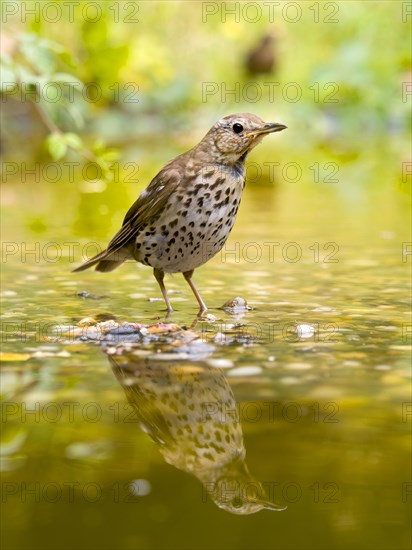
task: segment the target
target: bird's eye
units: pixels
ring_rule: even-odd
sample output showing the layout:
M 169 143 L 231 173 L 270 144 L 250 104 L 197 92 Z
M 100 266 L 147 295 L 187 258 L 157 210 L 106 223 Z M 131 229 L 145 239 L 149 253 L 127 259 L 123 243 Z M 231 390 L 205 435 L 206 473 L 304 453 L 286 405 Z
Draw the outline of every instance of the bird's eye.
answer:
M 232 128 L 235 133 L 238 134 L 242 132 L 244 128 L 243 127 L 240 123 L 235 123 Z
M 242 507 L 243 506 L 243 502 L 241 498 L 237 497 L 233 498 L 235 499 L 232 499 L 231 504 L 233 508 L 238 509 Z

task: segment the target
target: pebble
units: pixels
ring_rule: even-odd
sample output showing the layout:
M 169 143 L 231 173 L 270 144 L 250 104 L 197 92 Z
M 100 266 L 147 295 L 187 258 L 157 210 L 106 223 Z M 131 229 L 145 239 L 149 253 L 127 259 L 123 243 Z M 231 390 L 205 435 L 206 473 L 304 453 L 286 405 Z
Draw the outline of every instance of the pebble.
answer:
M 246 366 L 244 367 L 238 367 L 233 369 L 228 372 L 228 376 L 253 376 L 262 373 L 262 368 L 259 366 Z
M 59 352 L 54 356 L 59 357 L 61 357 L 66 358 L 71 357 L 71 353 L 65 350 Z
M 203 316 L 202 315 L 202 320 L 206 321 L 207 322 L 216 322 L 219 318 L 212 314 L 209 313 Z
M 307 324 L 298 324 L 296 328 L 296 332 L 299 336 L 299 337 L 304 339 L 309 338 L 313 336 L 315 332 L 315 328 L 311 325 Z
M 98 324 L 99 328 L 104 331 L 112 329 L 118 327 L 119 325 L 117 322 L 111 319 L 109 320 L 103 321 L 99 323 Z
M 227 359 L 221 359 L 217 358 L 219 359 L 210 359 L 206 362 L 210 367 L 217 368 L 225 369 L 227 368 L 231 368 L 235 365 L 234 364 L 233 362 Z
M 149 481 L 144 479 L 136 479 L 131 482 L 129 486 L 131 493 L 132 493 L 136 496 L 146 496 L 151 493 L 151 485 Z
M 248 311 L 252 309 L 249 305 L 248 307 L 246 300 L 240 297 L 236 297 L 236 298 L 230 300 L 225 303 L 222 307 L 222 309 L 223 309 L 229 313 L 236 313 Z
M 79 321 L 78 326 L 82 327 L 87 326 L 96 325 L 97 323 L 97 322 L 94 318 L 88 317 L 87 317 Z
M 107 334 L 116 335 L 116 334 L 121 335 L 131 334 L 135 334 L 140 332 L 140 329 L 130 326 L 118 326 L 108 331 Z

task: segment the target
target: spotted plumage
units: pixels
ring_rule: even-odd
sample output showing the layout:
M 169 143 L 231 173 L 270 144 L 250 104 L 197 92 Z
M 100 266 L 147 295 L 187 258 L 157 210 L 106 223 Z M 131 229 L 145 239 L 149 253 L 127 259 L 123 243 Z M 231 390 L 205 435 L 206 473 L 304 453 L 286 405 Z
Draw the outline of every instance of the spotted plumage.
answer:
M 166 303 L 169 312 L 172 308 L 163 281 L 165 273 L 182 273 L 193 291 L 203 313 L 207 309 L 192 281 L 193 270 L 205 263 L 222 249 L 234 224 L 245 184 L 245 160 L 249 152 L 269 133 L 283 130 L 286 126 L 276 123 L 266 123 L 253 114 L 235 114 L 220 119 L 194 148 L 170 161 L 154 178 L 126 214 L 122 227 L 110 242 L 107 249 L 75 270 L 81 271 L 95 265 L 97 271 L 111 271 L 127 260 L 132 259 L 152 267 Z
M 262 485 L 249 473 L 245 460 L 246 454 L 237 406 L 233 393 L 222 370 L 201 363 L 185 364 L 149 359 L 140 359 L 136 355 L 108 355 L 116 377 L 123 387 L 129 402 L 134 409 L 141 428 L 157 443 L 164 458 L 169 464 L 198 478 L 204 486 L 204 496 L 208 495 L 219 507 L 236 514 L 251 514 L 263 509 L 280 510 L 285 508 L 268 501 Z

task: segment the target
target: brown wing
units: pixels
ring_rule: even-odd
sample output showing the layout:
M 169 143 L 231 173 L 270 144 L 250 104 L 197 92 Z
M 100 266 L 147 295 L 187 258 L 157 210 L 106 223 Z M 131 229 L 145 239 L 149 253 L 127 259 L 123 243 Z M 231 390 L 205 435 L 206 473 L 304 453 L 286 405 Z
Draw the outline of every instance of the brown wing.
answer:
M 170 197 L 175 191 L 182 179 L 183 173 L 183 169 L 174 165 L 172 161 L 159 172 L 128 211 L 124 219 L 122 227 L 110 242 L 106 250 L 86 262 L 74 270 L 76 272 L 85 270 L 95 265 L 97 271 L 111 271 L 124 262 L 126 258 L 124 252 L 119 252 L 136 238 L 143 226 L 147 225 L 161 213 Z
M 182 177 L 182 172 L 175 167 L 170 166 L 166 166 L 151 182 L 127 212 L 123 222 L 123 226 L 110 242 L 106 250 L 110 254 L 119 250 L 127 245 L 135 239 L 142 227 L 148 224 L 161 213 L 172 193 L 174 193 L 180 182 Z

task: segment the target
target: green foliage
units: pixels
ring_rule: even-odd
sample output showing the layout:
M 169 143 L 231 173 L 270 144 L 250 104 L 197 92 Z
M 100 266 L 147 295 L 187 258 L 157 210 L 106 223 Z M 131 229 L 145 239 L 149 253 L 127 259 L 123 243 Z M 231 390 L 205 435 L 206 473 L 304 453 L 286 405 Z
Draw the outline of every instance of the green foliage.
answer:
M 61 68 L 67 69 L 67 65 L 71 60 L 68 52 L 58 43 L 31 33 L 22 33 L 17 36 L 12 55 L 2 53 L 0 90 L 5 96 L 31 102 L 49 133 L 45 140 L 47 150 L 54 161 L 62 160 L 70 149 L 78 153 L 88 161 L 98 164 L 105 179 L 112 180 L 112 174 L 110 169 L 114 160 L 119 157 L 114 150 L 109 150 L 100 139 L 91 149 L 86 146 L 82 137 L 74 131 L 63 131 L 57 122 L 62 121 L 64 126 L 75 127 L 78 131 L 84 127 L 87 114 L 87 107 L 79 92 L 85 84 L 72 73 L 62 72 Z
M 1 90 L 7 100 L 21 102 L 22 93 L 34 105 L 29 116 L 41 120 L 50 135 L 45 144 L 52 158 L 61 160 L 74 152 L 90 162 L 97 162 L 108 178 L 114 151 L 102 145 L 102 141 L 122 149 L 127 158 L 136 158 L 136 142 L 160 143 L 172 150 L 193 144 L 188 128 L 199 134 L 221 115 L 241 111 L 255 112 L 264 118 L 283 120 L 293 131 L 293 146 L 302 148 L 325 147 L 341 151 L 355 151 L 364 146 L 392 136 L 403 137 L 408 133 L 409 103 L 402 100 L 402 86 L 409 80 L 412 63 L 408 44 L 410 27 L 401 21 L 401 5 L 393 2 L 356 2 L 298 3 L 303 15 L 297 22 L 287 21 L 281 4 L 275 8 L 275 18 L 269 22 L 267 3 L 260 4 L 263 16 L 251 22 L 244 17 L 242 3 L 233 3 L 240 11 L 240 17 L 228 14 L 223 18 L 224 4 L 215 3 L 216 13 L 205 18 L 203 2 L 97 2 L 101 13 L 97 21 L 86 20 L 81 2 L 73 6 L 72 18 L 63 8 L 61 20 L 52 24 L 43 17 L 28 19 L 27 23 L 14 22 L 16 32 L 8 36 L 11 47 L 2 49 Z M 275 34 L 276 72 L 270 75 L 251 77 L 245 73 L 244 59 L 251 47 L 269 30 Z M 27 154 L 34 156 L 41 148 L 38 133 L 27 141 Z M 284 92 L 291 83 L 298 83 L 302 96 L 295 101 Z M 249 83 L 262 92 L 256 101 L 250 100 L 244 92 Z M 336 24 L 325 21 L 331 5 L 335 12 Z M 215 85 L 216 92 L 205 96 L 204 86 L 208 83 Z M 44 89 L 59 96 L 56 101 L 45 98 Z M 92 100 L 86 94 L 88 87 L 99 92 Z M 273 84 L 274 97 L 270 97 L 268 83 Z

